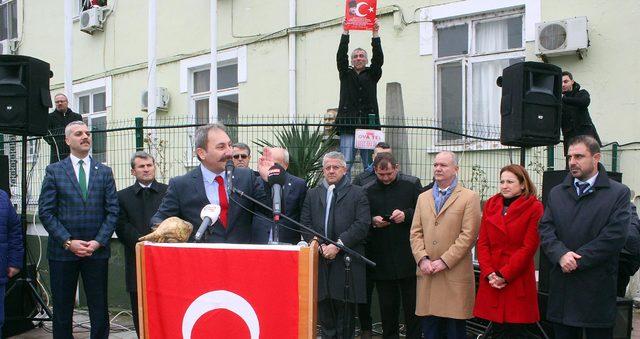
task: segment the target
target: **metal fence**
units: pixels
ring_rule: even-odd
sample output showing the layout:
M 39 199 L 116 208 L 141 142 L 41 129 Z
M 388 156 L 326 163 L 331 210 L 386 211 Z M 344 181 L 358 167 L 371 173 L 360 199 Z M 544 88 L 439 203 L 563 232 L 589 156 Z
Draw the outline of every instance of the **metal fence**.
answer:
M 423 118 L 404 118 L 400 119 L 382 119 L 380 126 L 400 163 L 401 171 L 419 177 L 425 186 L 432 179 L 432 162 L 437 151 L 448 150 L 456 152 L 460 161 L 460 181 L 464 186 L 477 191 L 484 200 L 497 192 L 499 169 L 508 164 L 520 162 L 520 148 L 502 146 L 499 142 L 499 126 L 466 125 L 462 126 L 447 125 L 447 130 L 440 121 Z M 169 178 L 186 173 L 190 169 L 199 164 L 194 152 L 193 134 L 197 126 L 190 117 L 166 117 L 158 116 L 155 126 L 148 126 L 141 117 L 117 121 L 109 121 L 107 126 L 92 125 L 94 143 L 93 156 L 112 168 L 118 190 L 133 184 L 133 178 L 130 174 L 130 157 L 136 150 L 143 149 L 155 155 L 157 160 L 157 176 L 159 181 L 168 182 Z M 252 147 L 252 164 L 255 169 L 258 155 L 258 140 L 277 143 L 275 135 L 293 127 L 307 126 L 324 134 L 325 140 L 334 144 L 338 148 L 338 137 L 331 134 L 332 125 L 323 114 L 298 117 L 293 121 L 287 116 L 243 116 L 228 124 L 228 133 L 234 142 L 244 142 Z M 29 137 L 27 158 L 28 184 L 27 196 L 29 212 L 35 211 L 46 166 L 49 162 L 50 146 L 41 138 Z M 537 147 L 526 149 L 525 166 L 540 189 L 542 182 L 542 173 L 548 169 L 564 169 L 562 143 L 553 147 Z M 19 206 L 21 197 L 20 177 L 22 162 L 21 141 L 19 137 L 5 135 L 2 142 L 4 154 L 9 155 L 10 183 L 14 202 Z M 603 162 L 607 168 L 617 170 L 618 149 L 615 144 L 603 147 Z M 355 176 L 362 171 L 361 159 L 357 155 L 351 174 Z M 290 149 L 307 145 L 279 145 Z

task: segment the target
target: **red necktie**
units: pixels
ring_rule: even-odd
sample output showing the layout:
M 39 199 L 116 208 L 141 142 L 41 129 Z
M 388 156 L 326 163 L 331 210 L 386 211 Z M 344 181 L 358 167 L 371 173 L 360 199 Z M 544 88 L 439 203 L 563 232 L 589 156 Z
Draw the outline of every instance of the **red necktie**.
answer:
M 227 217 L 229 205 L 225 189 L 224 181 L 222 176 L 218 176 L 214 179 L 218 184 L 218 192 L 219 202 L 221 209 L 220 216 L 219 218 L 225 228 L 227 227 Z

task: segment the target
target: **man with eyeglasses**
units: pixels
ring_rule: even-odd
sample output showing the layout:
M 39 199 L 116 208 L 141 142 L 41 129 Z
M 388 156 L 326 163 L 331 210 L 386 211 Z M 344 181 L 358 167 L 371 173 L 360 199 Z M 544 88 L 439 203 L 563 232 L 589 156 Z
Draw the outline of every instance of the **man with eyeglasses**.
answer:
M 55 110 L 48 115 L 48 135 L 43 139 L 51 146 L 50 159 L 50 164 L 64 159 L 70 155 L 70 148 L 65 142 L 65 135 L 64 137 L 65 128 L 71 121 L 82 121 L 82 116 L 72 111 L 68 106 L 68 100 L 65 94 L 59 93 L 54 96 Z
M 251 159 L 251 152 L 250 148 L 247 144 L 243 143 L 236 143 L 232 145 L 233 151 L 232 156 L 235 168 L 249 168 L 249 163 Z
M 368 200 L 362 187 L 352 185 L 348 176 L 345 158 L 341 153 L 333 151 L 323 155 L 323 171 L 324 177 L 320 184 L 308 191 L 302 207 L 300 222 L 306 225 L 336 242 L 350 248 L 359 253 L 364 253 L 365 240 L 371 220 Z M 354 338 L 354 319 L 356 303 L 366 303 L 365 263 L 352 257 L 350 272 L 348 276 L 351 288 L 345 292 L 345 253 L 335 245 L 320 241 L 320 257 L 318 265 L 318 321 L 323 331 L 322 338 Z M 309 240 L 310 236 L 304 236 Z

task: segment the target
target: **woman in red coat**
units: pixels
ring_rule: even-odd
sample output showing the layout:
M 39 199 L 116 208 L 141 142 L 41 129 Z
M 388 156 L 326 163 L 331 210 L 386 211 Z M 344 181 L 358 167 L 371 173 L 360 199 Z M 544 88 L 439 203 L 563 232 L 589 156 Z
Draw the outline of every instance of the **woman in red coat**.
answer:
M 493 322 L 493 337 L 516 338 L 523 337 L 527 325 L 539 321 L 538 301 L 533 258 L 539 244 L 538 223 L 543 213 L 543 207 L 536 197 L 536 190 L 526 170 L 521 165 L 508 165 L 500 170 L 500 192 L 487 201 L 484 208 L 477 246 L 477 251 L 481 272 L 479 286 L 473 315 Z

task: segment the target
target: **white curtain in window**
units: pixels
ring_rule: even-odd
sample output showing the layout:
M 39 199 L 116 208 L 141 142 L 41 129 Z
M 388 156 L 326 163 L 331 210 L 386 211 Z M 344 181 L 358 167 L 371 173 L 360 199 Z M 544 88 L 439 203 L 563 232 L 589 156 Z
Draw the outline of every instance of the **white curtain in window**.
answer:
M 496 52 L 503 51 L 508 49 L 508 20 L 498 20 L 496 21 L 482 22 L 476 24 L 476 35 L 475 39 L 476 43 L 476 54 Z
M 487 129 L 472 125 L 488 126 L 486 125 L 496 126 L 500 124 L 500 112 L 501 88 L 496 85 L 496 78 L 502 74 L 502 70 L 509 65 L 509 59 L 502 59 L 473 63 L 472 68 L 472 115 L 470 131 L 478 130 L 482 131 Z

